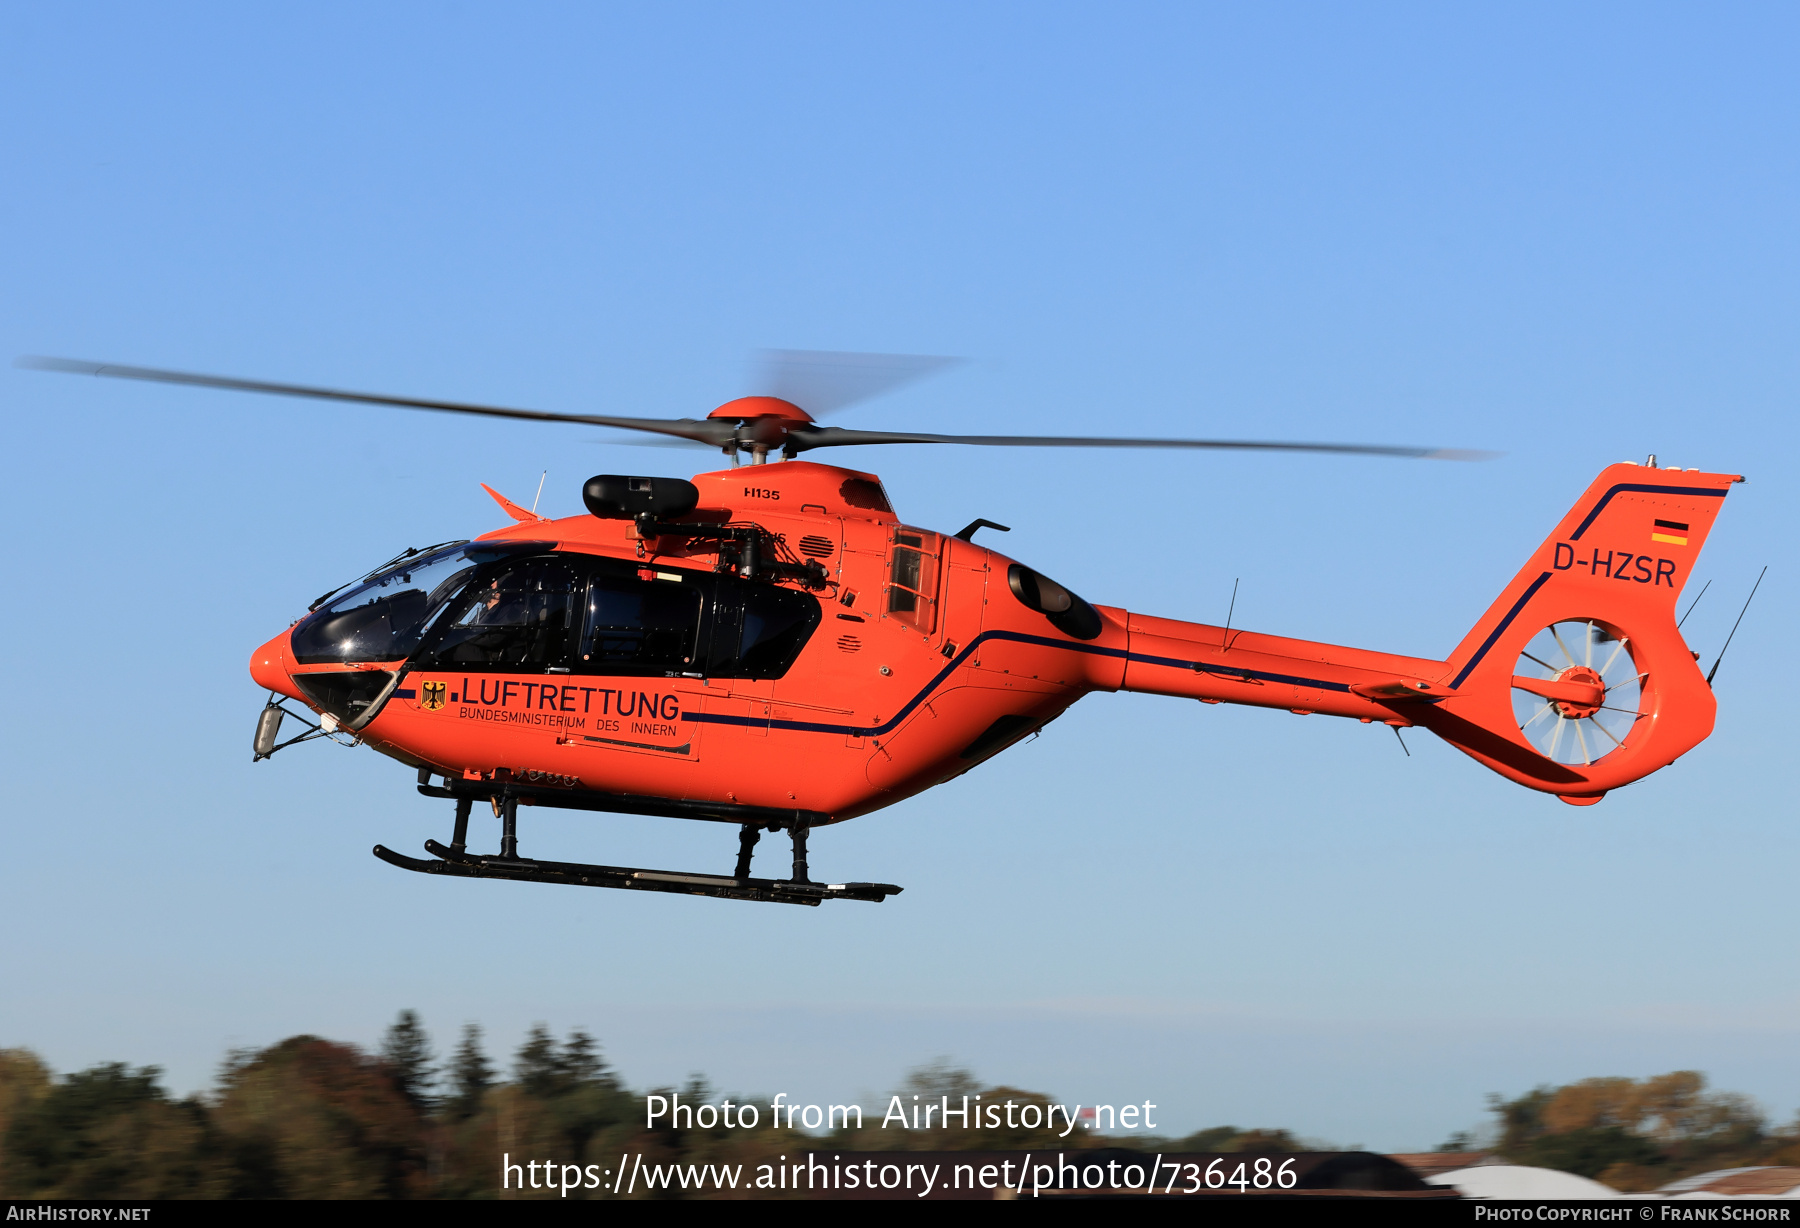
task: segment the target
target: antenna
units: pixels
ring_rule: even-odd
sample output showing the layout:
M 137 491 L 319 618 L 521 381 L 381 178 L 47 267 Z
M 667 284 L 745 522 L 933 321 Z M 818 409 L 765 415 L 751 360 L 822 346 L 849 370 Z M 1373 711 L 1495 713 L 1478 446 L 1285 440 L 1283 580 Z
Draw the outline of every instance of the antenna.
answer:
M 547 469 L 541 473 L 539 486 L 537 490 L 531 510 L 535 514 L 541 495 L 545 480 L 547 477 Z
M 1229 633 L 1235 609 L 1235 602 L 1241 577 L 1235 580 L 1226 623 L 1223 630 L 1221 651 L 1229 651 Z
M 1684 624 L 1688 615 L 1691 615 L 1693 609 L 1710 586 L 1711 580 L 1709 579 L 1690 604 L 1687 611 L 1677 623 L 1677 631 Z
M 1390 726 L 1393 730 L 1401 746 L 1407 757 L 1410 757 L 1410 750 L 1406 747 L 1399 726 Z
M 1728 637 L 1726 642 L 1707 677 L 1706 682 L 1710 688 L 1724 654 L 1730 643 L 1760 584 L 1761 580 L 1768 570 L 1765 564 L 1756 582 Z

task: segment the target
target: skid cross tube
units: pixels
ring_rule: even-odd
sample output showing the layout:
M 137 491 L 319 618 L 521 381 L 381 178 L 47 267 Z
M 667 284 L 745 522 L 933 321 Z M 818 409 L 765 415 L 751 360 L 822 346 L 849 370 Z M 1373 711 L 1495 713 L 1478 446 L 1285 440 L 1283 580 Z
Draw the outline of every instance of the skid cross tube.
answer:
M 457 800 L 456 805 L 454 830 L 451 848 L 460 854 L 466 850 L 468 821 L 472 810 L 473 799 L 465 797 Z
M 507 797 L 501 803 L 502 834 L 501 845 L 501 857 L 510 860 L 517 859 L 517 814 L 518 800 L 513 797 Z
M 537 784 L 516 780 L 466 780 L 425 767 L 418 771 L 418 792 L 423 796 L 440 799 L 490 801 L 512 797 L 524 804 L 556 808 L 757 825 L 771 831 L 787 829 L 797 824 L 815 828 L 832 822 L 831 816 L 813 811 L 618 794 Z M 430 783 L 435 775 L 441 784 Z
M 790 829 L 793 850 L 792 879 L 796 883 L 809 883 L 806 846 L 809 829 L 803 825 L 797 824 Z
M 739 854 L 733 877 L 746 880 L 750 875 L 751 864 L 754 850 L 761 837 L 761 832 L 756 826 L 747 824 L 740 828 Z

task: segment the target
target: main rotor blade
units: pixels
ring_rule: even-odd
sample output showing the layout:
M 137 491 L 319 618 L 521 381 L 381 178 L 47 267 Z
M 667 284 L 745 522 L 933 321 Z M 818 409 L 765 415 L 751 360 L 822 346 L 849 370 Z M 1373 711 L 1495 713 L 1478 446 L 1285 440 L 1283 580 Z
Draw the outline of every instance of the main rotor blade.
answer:
M 548 422 L 558 422 L 642 431 L 719 448 L 731 448 L 741 443 L 737 426 L 725 419 L 656 419 L 563 413 L 399 396 L 63 358 L 30 356 L 17 359 L 17 366 L 41 370 L 302 398 Z M 785 423 L 784 438 L 770 444 L 795 452 L 826 446 L 916 443 L 984 446 L 1158 448 L 1335 453 L 1454 460 L 1488 460 L 1499 453 L 1456 449 L 1329 443 L 1092 437 L 974 436 L 871 431 Z
M 817 417 L 884 394 L 964 361 L 960 358 L 924 355 L 799 350 L 763 350 L 756 354 L 752 378 L 758 392 L 790 401 Z
M 539 421 L 604 426 L 652 432 L 720 447 L 728 446 L 734 437 L 735 425 L 724 421 L 681 419 L 651 419 L 573 414 L 406 397 L 133 366 L 49 357 L 29 356 L 17 360 L 17 366 L 41 370 L 323 400 Z
M 1159 448 L 1332 453 L 1466 461 L 1492 459 L 1500 454 L 1478 450 L 1337 443 L 1090 437 L 975 436 L 868 431 L 807 425 L 791 429 L 788 447 L 798 451 L 816 447 L 842 445 L 916 443 L 955 444 L 981 446 L 1048 447 Z

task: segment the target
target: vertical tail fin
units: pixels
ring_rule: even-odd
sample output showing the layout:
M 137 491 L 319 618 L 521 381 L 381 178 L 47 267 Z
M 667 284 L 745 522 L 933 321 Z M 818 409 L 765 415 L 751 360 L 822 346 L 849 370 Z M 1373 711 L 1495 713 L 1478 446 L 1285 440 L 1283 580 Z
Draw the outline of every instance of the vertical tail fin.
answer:
M 1604 470 L 1451 655 L 1447 682 L 1457 692 L 1418 719 L 1444 739 L 1514 781 L 1584 804 L 1667 765 L 1708 736 L 1716 713 L 1713 696 L 1675 625 L 1675 604 L 1730 486 L 1741 476 L 1618 464 Z

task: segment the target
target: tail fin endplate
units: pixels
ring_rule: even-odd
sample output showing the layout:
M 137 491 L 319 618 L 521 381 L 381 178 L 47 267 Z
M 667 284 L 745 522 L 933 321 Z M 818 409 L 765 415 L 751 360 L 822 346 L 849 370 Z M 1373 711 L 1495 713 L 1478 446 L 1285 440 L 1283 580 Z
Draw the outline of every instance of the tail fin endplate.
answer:
M 1434 704 L 1422 704 L 1416 721 L 1494 770 L 1520 783 L 1581 805 L 1666 766 L 1710 734 L 1716 707 L 1713 695 L 1675 624 L 1675 605 L 1730 487 L 1741 476 L 1620 464 L 1604 470 L 1451 655 L 1443 681 L 1455 694 Z M 1564 763 L 1545 756 L 1523 733 L 1512 704 L 1515 689 L 1562 702 L 1558 711 L 1577 713 L 1587 685 L 1593 702 L 1604 703 L 1608 693 L 1569 657 L 1569 667 L 1548 677 L 1542 667 L 1521 676 L 1522 653 L 1547 627 L 1591 623 L 1593 635 L 1628 653 L 1637 688 L 1636 714 L 1622 739 L 1583 750 L 1582 762 Z M 1554 669 L 1559 659 L 1536 664 Z

